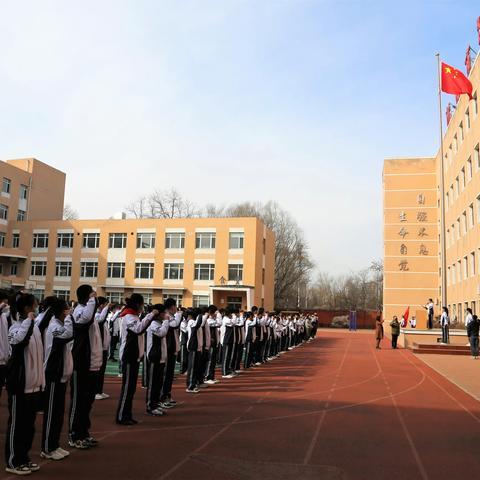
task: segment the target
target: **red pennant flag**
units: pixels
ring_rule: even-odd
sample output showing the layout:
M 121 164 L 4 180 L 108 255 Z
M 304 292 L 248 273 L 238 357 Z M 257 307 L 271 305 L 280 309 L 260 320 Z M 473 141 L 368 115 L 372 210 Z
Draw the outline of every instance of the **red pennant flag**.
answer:
M 460 71 L 451 66 L 446 64 L 442 62 L 441 69 L 441 88 L 443 92 L 458 95 L 467 94 L 471 100 L 472 97 L 472 91 L 473 89 L 472 84 L 464 74 Z
M 446 116 L 447 126 L 448 126 L 451 120 L 452 114 L 451 109 L 451 105 L 452 104 L 448 103 L 446 111 Z
M 471 48 L 469 45 L 467 48 L 465 60 L 465 64 L 467 73 L 467 75 L 469 75 L 471 70 L 472 65 L 471 58 Z
M 402 328 L 406 328 L 407 326 L 409 315 L 409 306 L 408 306 L 402 318 Z

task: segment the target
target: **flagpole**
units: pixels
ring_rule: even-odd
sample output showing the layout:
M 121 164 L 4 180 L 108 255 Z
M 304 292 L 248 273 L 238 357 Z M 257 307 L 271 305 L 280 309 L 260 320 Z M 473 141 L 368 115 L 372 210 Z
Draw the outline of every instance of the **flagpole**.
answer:
M 446 249 L 445 226 L 445 207 L 444 176 L 444 160 L 443 137 L 442 106 L 442 101 L 441 94 L 442 90 L 441 79 L 441 69 L 440 54 L 436 53 L 438 68 L 438 93 L 439 115 L 440 148 L 440 213 L 441 217 L 440 221 L 441 253 L 441 299 L 442 307 L 447 307 L 447 298 L 446 265 Z

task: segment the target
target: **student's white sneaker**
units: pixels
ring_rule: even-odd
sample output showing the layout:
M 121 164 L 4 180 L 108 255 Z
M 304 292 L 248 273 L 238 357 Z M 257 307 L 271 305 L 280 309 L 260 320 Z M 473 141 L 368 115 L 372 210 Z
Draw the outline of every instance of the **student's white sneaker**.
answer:
M 159 406 L 161 407 L 159 408 L 165 409 L 169 409 L 174 407 L 175 406 L 167 402 L 160 402 Z
M 102 393 L 101 395 L 103 399 L 106 399 L 110 397 L 111 396 L 105 393 Z
M 195 389 L 186 389 L 186 392 L 189 393 L 194 393 L 196 394 L 200 392 L 201 391 L 197 388 L 193 388 Z
M 150 411 L 147 411 L 147 414 L 154 416 L 161 416 L 165 415 L 165 413 L 162 409 L 158 408 L 155 409 Z
M 226 378 L 229 379 L 234 377 L 234 376 L 230 374 L 228 375 L 222 375 L 222 378 Z
M 261 362 L 257 362 L 253 365 L 258 366 L 262 365 L 261 364 Z
M 90 447 L 90 445 L 85 440 L 81 440 L 73 441 L 69 440 L 69 446 L 74 448 L 81 449 L 89 449 Z
M 70 454 L 70 452 L 60 447 L 56 449 L 58 450 L 56 451 L 59 451 L 64 457 L 68 457 Z
M 214 378 L 213 383 L 216 384 L 220 383 L 220 381 L 216 379 L 215 380 Z
M 95 400 L 103 400 L 103 398 L 102 394 L 96 394 L 95 396 Z
M 40 455 L 43 458 L 51 460 L 57 461 L 61 460 L 65 458 L 58 450 L 55 450 L 55 451 L 47 453 L 48 452 L 41 452 Z
M 31 469 L 26 465 L 21 465 L 23 466 L 15 467 L 8 467 L 4 470 L 8 473 L 14 474 L 17 475 L 28 475 L 32 473 Z
M 205 384 L 212 385 L 216 383 L 214 380 L 209 380 L 211 379 L 207 380 L 206 379 Z

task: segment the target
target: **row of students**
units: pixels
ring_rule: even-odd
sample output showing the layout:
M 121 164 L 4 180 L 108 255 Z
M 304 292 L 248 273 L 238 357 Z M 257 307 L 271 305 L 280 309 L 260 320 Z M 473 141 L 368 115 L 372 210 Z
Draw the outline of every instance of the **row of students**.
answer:
M 215 377 L 216 365 L 221 362 L 223 378 L 230 378 L 238 373 L 242 360 L 245 368 L 262 363 L 306 340 L 305 317 L 270 317 L 261 309 L 253 308 L 252 312 L 236 314 L 217 310 L 214 305 L 203 311 L 177 309 L 174 299 L 167 299 L 164 305 L 155 305 L 145 313 L 143 296 L 134 294 L 126 300 L 124 308 L 117 307 L 111 313 L 107 300 L 96 295 L 91 286 L 82 284 L 77 290 L 78 303 L 72 311 L 66 302 L 56 297 L 46 298 L 44 311 L 35 318 L 36 300 L 32 294 L 19 293 L 8 303 L 0 303 L 0 363 L 0 383 L 4 377 L 7 385 L 9 411 L 5 455 L 7 473 L 26 475 L 39 470 L 39 465 L 31 461 L 29 454 L 32 445 L 37 411 L 44 410 L 41 457 L 60 461 L 70 454 L 60 446 L 60 440 L 66 403 L 67 387 L 70 383 L 70 406 L 68 418 L 68 443 L 72 447 L 84 450 L 98 446 L 98 441 L 90 435 L 90 415 L 94 400 L 108 397 L 103 391 L 105 369 L 110 350 L 112 320 L 118 322 L 122 384 L 115 420 L 120 425 L 133 425 L 138 423 L 133 417 L 132 406 L 137 384 L 140 360 L 146 359 L 146 413 L 159 417 L 176 405 L 171 393 L 177 355 L 181 351 L 182 370 L 187 376 L 187 392 L 198 393 L 199 387 L 219 382 Z

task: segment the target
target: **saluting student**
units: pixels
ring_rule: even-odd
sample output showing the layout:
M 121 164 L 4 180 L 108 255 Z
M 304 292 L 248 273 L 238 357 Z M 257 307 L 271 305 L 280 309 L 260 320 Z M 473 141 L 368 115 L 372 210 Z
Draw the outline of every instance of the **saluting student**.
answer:
M 246 338 L 245 339 L 245 349 L 244 368 L 247 369 L 251 367 L 254 357 L 254 350 L 256 331 L 256 326 L 257 318 L 253 314 L 249 312 L 246 316 L 245 321 Z
M 96 306 L 96 293 L 90 285 L 80 285 L 77 290 L 78 303 L 73 313 L 73 327 L 74 337 L 72 350 L 73 364 L 73 371 L 71 379 L 71 399 L 69 421 L 69 446 L 79 449 L 87 449 L 98 445 L 98 441 L 91 436 L 89 430 L 91 426 L 90 414 L 95 397 L 98 373 L 102 364 L 102 345 L 99 327 L 95 320 Z
M 122 386 L 116 416 L 116 423 L 128 426 L 134 425 L 138 423 L 132 416 L 132 405 L 138 379 L 139 363 L 143 356 L 144 352 L 144 334 L 154 317 L 158 315 L 159 311 L 153 310 L 140 320 L 139 316 L 142 312 L 144 307 L 144 300 L 141 294 L 133 293 L 130 297 L 125 300 L 126 307 L 121 314 L 123 318 L 121 335 L 120 356 L 122 368 Z
M 161 416 L 165 414 L 164 410 L 160 406 L 160 396 L 163 383 L 164 373 L 167 354 L 166 336 L 169 328 L 169 320 L 166 314 L 164 305 L 159 304 L 152 307 L 159 313 L 153 318 L 152 322 L 147 329 L 146 354 L 148 373 L 148 381 L 146 399 L 146 412 L 151 415 L 156 416 Z
M 109 398 L 109 395 L 103 392 L 104 386 L 105 373 L 109 354 L 110 343 L 111 339 L 110 330 L 107 323 L 107 319 L 110 308 L 108 300 L 104 297 L 98 297 L 97 301 L 98 303 L 98 307 L 96 315 L 96 320 L 98 324 L 102 345 L 102 362 L 97 381 L 95 400 L 101 400 Z
M 242 310 L 237 318 L 235 329 L 236 331 L 236 350 L 233 363 L 232 369 L 237 373 L 241 372 L 240 367 L 241 361 L 243 357 L 244 351 L 245 337 L 246 339 L 245 330 L 245 312 Z
M 44 335 L 44 362 L 46 386 L 44 399 L 45 409 L 44 407 L 41 456 L 46 459 L 61 460 L 68 456 L 69 452 L 60 447 L 59 441 L 63 425 L 65 406 L 66 387 L 73 371 L 73 363 L 71 349 L 73 338 L 73 326 L 70 307 L 64 300 L 56 298 L 51 306 L 52 316 Z
M 7 368 L 7 377 L 6 381 L 8 396 L 8 405 L 9 415 L 6 434 L 5 450 L 6 472 L 18 475 L 26 475 L 40 469 L 38 464 L 31 462 L 29 455 L 35 432 L 35 423 L 36 415 L 41 399 L 41 392 L 45 385 L 43 365 L 43 348 L 40 330 L 35 323 L 34 311 L 37 305 L 35 297 L 30 294 L 18 293 L 11 303 L 12 326 L 9 331 L 9 343 L 11 347 L 11 354 Z
M 201 327 L 203 319 L 201 314 L 193 310 L 191 310 L 186 312 L 187 318 L 187 337 L 188 363 L 186 384 L 187 383 L 186 393 L 199 393 L 199 389 L 197 388 L 198 374 L 199 357 L 201 346 L 199 340 L 199 332 L 201 332 Z
M 188 321 L 186 316 L 182 316 L 182 319 L 180 325 L 180 374 L 186 374 L 188 367 L 188 353 L 187 346 L 188 340 L 187 325 Z
M 219 340 L 219 334 L 218 330 L 219 326 L 217 322 L 217 307 L 214 305 L 210 305 L 206 314 L 206 326 L 209 330 L 210 340 L 210 347 L 208 351 L 208 359 L 205 372 L 205 384 L 217 384 L 219 381 L 215 379 L 215 372 L 217 360 Z
M 222 378 L 233 378 L 233 373 L 231 369 L 231 361 L 233 349 L 235 338 L 235 334 L 234 327 L 235 321 L 231 312 L 226 311 L 222 321 L 222 325 L 220 335 L 221 335 L 222 351 Z

